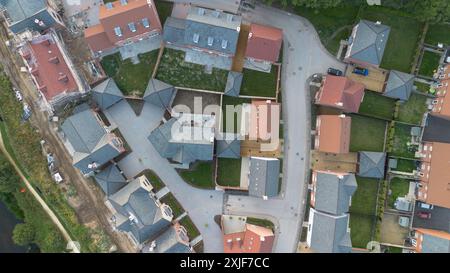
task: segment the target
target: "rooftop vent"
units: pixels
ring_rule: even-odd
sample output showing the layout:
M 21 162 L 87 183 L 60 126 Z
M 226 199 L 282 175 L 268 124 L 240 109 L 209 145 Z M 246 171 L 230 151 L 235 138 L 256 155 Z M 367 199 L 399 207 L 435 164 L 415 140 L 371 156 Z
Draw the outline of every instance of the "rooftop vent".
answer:
M 57 64 L 60 62 L 58 57 L 56 56 L 49 58 L 48 60 L 50 63 Z
M 60 81 L 66 83 L 67 83 L 69 79 L 67 75 L 65 74 L 63 74 L 58 77 L 58 81 Z

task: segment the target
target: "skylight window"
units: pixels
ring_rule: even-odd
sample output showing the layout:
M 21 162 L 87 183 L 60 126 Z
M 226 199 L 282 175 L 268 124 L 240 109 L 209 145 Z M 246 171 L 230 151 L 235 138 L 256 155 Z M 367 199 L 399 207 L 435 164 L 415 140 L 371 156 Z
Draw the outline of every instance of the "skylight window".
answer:
M 131 32 L 134 32 L 132 33 L 136 32 L 136 27 L 134 23 L 132 22 L 128 24 L 128 26 Z
M 106 3 L 105 5 L 108 10 L 113 8 L 113 3 L 111 2 Z
M 121 5 L 124 6 L 128 4 L 128 1 L 126 0 L 120 0 Z
M 208 46 L 212 46 L 214 41 L 214 38 L 212 37 L 208 37 Z
M 194 43 L 198 43 L 199 41 L 199 34 L 197 33 L 196 32 L 193 36 L 193 41 Z
M 226 40 L 222 40 L 222 44 L 221 45 L 223 49 L 226 49 L 228 45 L 228 41 Z
M 114 31 L 116 35 L 116 36 L 121 37 L 122 36 L 122 32 L 120 27 L 116 27 L 115 26 Z
M 142 23 L 145 28 L 149 28 L 150 26 L 150 24 L 148 18 L 143 18 L 142 21 Z

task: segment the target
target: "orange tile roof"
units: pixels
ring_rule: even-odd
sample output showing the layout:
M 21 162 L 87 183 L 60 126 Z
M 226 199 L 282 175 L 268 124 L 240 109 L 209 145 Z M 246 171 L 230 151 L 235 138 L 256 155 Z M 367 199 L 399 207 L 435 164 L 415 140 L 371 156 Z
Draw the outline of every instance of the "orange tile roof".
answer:
M 450 93 L 449 95 L 450 89 L 450 77 L 446 73 L 446 78 L 440 81 L 440 83 L 444 85 L 443 86 L 439 88 L 437 88 L 437 97 L 436 99 L 437 103 L 433 105 L 433 107 L 432 112 L 437 113 L 444 116 L 450 117 Z M 446 69 L 449 70 L 447 73 L 450 73 L 450 69 Z
M 279 137 L 280 108 L 280 104 L 276 102 L 272 101 L 260 100 L 252 100 L 251 108 L 250 113 L 249 136 L 250 140 L 275 140 L 274 137 Z
M 224 253 L 268 253 L 272 252 L 274 237 L 272 230 L 262 227 L 249 224 L 246 224 L 246 230 L 242 232 L 233 233 L 224 235 Z
M 351 117 L 343 115 L 321 115 L 317 117 L 316 135 L 315 144 L 315 149 L 324 152 L 334 153 L 338 154 L 345 153 L 349 153 L 350 138 L 351 130 Z
M 423 176 L 421 179 L 422 188 L 419 189 L 418 198 L 423 201 L 431 204 L 443 207 L 450 208 L 450 144 L 434 142 L 435 143 L 423 143 L 428 146 L 427 151 L 423 153 L 426 155 L 422 160 L 422 170 Z
M 85 30 L 85 36 L 88 43 L 94 51 L 102 50 L 102 47 L 95 44 L 98 42 L 108 45 L 108 43 L 102 40 L 106 36 L 110 44 L 115 44 L 134 37 L 139 37 L 145 34 L 155 31 L 161 32 L 162 27 L 153 0 L 128 0 L 128 5 L 121 5 L 120 1 L 112 2 L 113 8 L 109 9 L 105 5 L 101 5 L 99 9 L 99 16 L 101 28 L 99 25 L 93 26 Z M 142 23 L 142 19 L 148 18 L 150 26 L 149 28 L 145 28 Z M 115 27 L 120 27 L 122 34 L 120 37 L 115 34 Z M 129 28 L 129 23 L 134 23 L 136 31 L 132 32 Z M 100 33 L 102 26 L 104 34 Z
M 84 33 L 86 40 L 87 38 L 88 43 L 92 50 L 96 52 L 106 50 L 114 47 L 114 46 L 110 41 L 104 30 L 103 26 L 101 24 L 85 29 Z
M 348 78 L 344 77 L 340 77 L 331 75 L 327 75 L 324 79 L 323 84 L 320 90 L 316 96 L 316 103 L 322 105 L 329 106 L 344 110 L 346 112 L 358 112 L 361 103 L 364 96 L 364 91 L 365 87 L 363 84 L 355 82 Z
M 251 24 L 250 30 L 250 34 L 248 40 L 246 52 L 246 57 L 254 58 L 254 59 L 267 61 L 274 62 L 278 61 L 282 43 L 283 39 L 283 32 L 281 29 L 255 24 Z

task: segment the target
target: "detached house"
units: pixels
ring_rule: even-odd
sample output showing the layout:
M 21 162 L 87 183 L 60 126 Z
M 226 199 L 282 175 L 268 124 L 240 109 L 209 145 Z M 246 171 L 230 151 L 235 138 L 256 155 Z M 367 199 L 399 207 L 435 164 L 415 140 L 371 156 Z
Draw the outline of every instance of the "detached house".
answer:
M 264 62 L 269 64 L 274 63 L 278 61 L 283 40 L 283 31 L 277 28 L 265 26 L 257 24 L 251 24 L 247 43 L 247 47 L 245 55 L 248 59 L 258 62 Z
M 315 149 L 321 152 L 325 152 L 338 154 L 342 154 L 349 153 L 350 147 L 351 122 L 351 118 L 344 115 L 321 115 L 317 117 L 316 122 Z
M 193 6 L 190 7 L 186 18 L 181 18 L 169 17 L 166 21 L 164 28 L 164 41 L 169 45 L 224 57 L 231 57 L 235 56 L 242 18 L 241 17 L 230 13 Z
M 122 140 L 112 133 L 108 132 L 99 115 L 93 112 L 85 103 L 76 109 L 74 114 L 65 120 L 61 126 L 64 138 L 66 142 L 65 144 L 73 158 L 73 165 L 81 171 L 85 175 L 89 175 L 96 171 L 111 160 L 118 156 L 125 151 Z
M 142 247 L 144 243 L 150 240 L 154 240 L 166 230 L 170 227 L 171 222 L 173 218 L 172 210 L 168 205 L 160 203 L 156 198 L 152 192 L 153 188 L 145 176 L 141 176 L 129 183 L 119 191 L 108 198 L 106 205 L 112 210 L 113 214 L 112 220 L 114 227 L 118 230 L 127 234 L 137 246 Z
M 193 251 L 189 244 L 189 238 L 186 229 L 178 223 L 177 223 L 168 229 L 153 241 L 148 243 L 144 247 L 142 251 L 144 253 L 192 253 Z
M 162 27 L 157 12 L 156 7 L 153 0 L 120 0 L 113 2 L 109 2 L 101 6 L 99 10 L 99 16 L 100 24 L 87 28 L 84 32 L 85 37 L 90 48 L 95 55 L 107 54 L 120 47 L 148 39 L 152 37 L 160 35 L 162 31 Z
M 20 48 L 20 53 L 35 85 L 42 96 L 43 102 L 50 113 L 63 107 L 72 100 L 80 96 L 84 92 L 82 83 L 75 70 L 72 62 L 66 53 L 56 34 L 50 32 L 48 34 L 37 36 Z
M 373 22 L 365 20 L 360 20 L 360 22 L 353 28 L 352 33 L 348 40 L 348 45 L 344 60 L 345 62 L 357 64 L 365 66 L 373 66 L 377 67 L 381 64 L 384 52 L 390 33 L 390 27 L 382 24 L 379 22 Z
M 19 34 L 26 31 L 37 32 L 41 32 L 53 27 L 63 27 L 64 25 L 62 18 L 57 12 L 57 7 L 53 0 L 0 0 L 0 11 L 4 17 L 8 27 L 13 34 Z
M 316 104 L 336 108 L 348 113 L 357 113 L 364 97 L 364 93 L 365 87 L 363 84 L 355 82 L 345 77 L 341 77 L 330 75 L 324 77 L 321 88 L 317 93 L 315 99 Z

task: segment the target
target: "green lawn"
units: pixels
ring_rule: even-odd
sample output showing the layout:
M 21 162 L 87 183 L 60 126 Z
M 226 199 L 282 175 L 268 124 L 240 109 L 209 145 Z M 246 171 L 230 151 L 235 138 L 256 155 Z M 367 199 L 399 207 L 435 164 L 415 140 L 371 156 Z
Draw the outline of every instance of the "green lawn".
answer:
M 398 159 L 397 162 L 397 167 L 395 170 L 395 171 L 406 172 L 410 173 L 414 170 L 416 169 L 416 161 L 412 160 L 404 159 Z
M 155 192 L 157 192 L 166 186 L 156 173 L 151 170 L 145 170 L 143 173 L 150 182 L 153 187 Z
M 421 92 L 426 94 L 427 93 L 428 93 L 430 89 L 430 85 L 425 83 L 419 82 L 415 81 L 417 82 L 414 82 L 414 84 L 417 88 L 417 90 Z
M 207 74 L 205 71 L 205 67 L 201 65 L 185 62 L 184 59 L 185 53 L 182 51 L 166 48 L 162 57 L 157 73 L 156 78 L 175 86 L 222 92 L 225 90 L 228 72 L 224 70 L 213 68 L 212 74 Z
M 425 51 L 423 56 L 422 63 L 421 63 L 419 71 L 419 75 L 431 77 L 433 76 L 434 72 L 438 68 L 441 55 L 429 51 Z
M 409 186 L 409 180 L 404 179 L 396 177 L 392 179 L 391 180 L 389 186 L 391 191 L 391 195 L 388 196 L 388 204 L 387 202 L 388 207 L 393 208 L 394 208 L 394 203 L 397 198 L 398 197 L 402 197 L 408 194 Z
M 173 3 L 165 1 L 160 0 L 156 0 L 155 3 L 160 20 L 163 26 L 168 16 L 169 17 L 171 15 L 173 6 Z
M 425 43 L 437 46 L 438 43 L 443 43 L 446 45 L 450 45 L 450 25 L 446 24 L 438 24 L 436 25 L 429 25 L 429 28 L 427 34 L 426 33 Z
M 365 248 L 370 240 L 371 242 L 372 231 L 375 218 L 376 203 L 377 193 L 379 181 L 375 179 L 357 177 L 358 187 L 352 198 L 352 203 L 350 209 L 350 222 L 352 245 L 355 247 Z
M 416 93 L 412 93 L 412 94 L 408 101 L 400 105 L 397 120 L 407 123 L 420 125 L 422 120 L 423 114 L 427 111 L 427 107 L 426 103 L 427 97 Z
M 386 122 L 382 120 L 378 119 L 372 118 L 356 115 L 352 115 L 351 134 L 351 139 L 350 148 L 351 152 L 365 151 L 369 151 L 382 152 L 384 147 L 385 132 L 386 126 Z
M 394 129 L 395 127 L 395 131 L 392 148 L 391 155 L 401 157 L 414 159 L 415 151 L 408 147 L 407 143 L 411 141 L 411 130 L 412 126 L 396 123 Z
M 216 186 L 213 180 L 213 166 L 212 162 L 207 162 L 199 162 L 193 163 L 190 170 L 179 170 L 181 177 L 188 183 L 194 186 L 199 188 L 212 189 Z
M 256 218 L 248 217 L 246 223 L 248 224 L 257 225 L 255 226 L 260 226 L 273 230 L 274 228 L 274 224 L 270 221 L 269 220 Z
M 219 158 L 218 161 L 218 168 L 217 183 L 222 186 L 240 187 L 241 163 L 241 159 L 240 159 Z
M 327 50 L 334 55 L 335 53 L 336 55 L 338 51 L 340 46 L 340 41 L 342 40 L 346 40 L 350 37 L 352 29 L 353 28 L 349 26 L 349 27 L 343 29 L 336 33 L 334 37 L 331 39 L 329 39 L 326 45 Z
M 334 39 L 329 38 L 342 27 L 346 27 L 351 28 L 354 24 L 359 9 L 359 5 L 346 5 L 344 4 L 337 7 L 326 9 L 314 9 L 306 8 L 302 6 L 294 7 L 295 13 L 308 19 L 314 26 L 317 31 L 322 42 L 333 54 L 335 49 L 337 52 L 336 43 L 338 38 Z M 348 39 L 341 30 L 337 36 L 341 36 L 339 38 Z
M 120 52 L 118 53 L 104 57 L 101 62 L 103 68 L 108 76 L 113 78 L 121 91 L 126 95 L 143 96 L 149 80 L 153 72 L 156 63 L 159 50 L 154 50 L 154 51 L 139 55 L 140 63 L 136 64 L 133 64 L 130 59 L 125 60 L 121 60 Z
M 276 91 L 278 70 L 278 66 L 272 66 L 271 72 L 269 73 L 262 72 L 248 69 L 243 69 L 243 79 L 241 88 L 240 95 L 249 96 L 265 97 L 269 97 L 273 98 L 276 97 Z
M 388 120 L 392 120 L 394 114 L 396 101 L 393 99 L 379 94 L 375 92 L 370 91 L 366 91 L 364 97 L 363 101 L 359 109 L 359 113 L 374 117 L 380 118 Z
M 422 23 L 402 12 L 384 7 L 376 6 L 365 6 L 361 13 L 360 17 L 374 22 L 379 21 L 383 24 L 391 27 L 389 38 L 381 65 L 382 68 L 389 69 L 393 69 L 409 73 L 411 72 L 411 68 L 422 30 Z
M 181 215 L 183 214 L 184 210 L 180 203 L 178 201 L 173 195 L 172 193 L 169 193 L 160 200 L 162 204 L 163 203 L 167 204 L 172 209 L 173 215 L 173 219 L 175 219 Z
M 238 132 L 238 128 L 240 128 L 240 117 L 241 112 L 228 113 L 228 115 L 233 115 L 234 117 L 234 125 L 233 127 L 229 126 L 227 126 L 227 105 L 232 106 L 242 105 L 244 103 L 250 103 L 251 101 L 250 99 L 244 98 L 233 97 L 227 96 L 223 96 L 222 105 L 222 131 L 225 132 L 234 133 Z
M 192 240 L 199 236 L 200 234 L 199 230 L 197 228 L 189 216 L 186 216 L 182 218 L 179 223 L 186 229 L 189 239 Z

